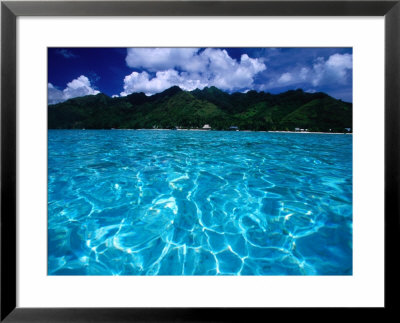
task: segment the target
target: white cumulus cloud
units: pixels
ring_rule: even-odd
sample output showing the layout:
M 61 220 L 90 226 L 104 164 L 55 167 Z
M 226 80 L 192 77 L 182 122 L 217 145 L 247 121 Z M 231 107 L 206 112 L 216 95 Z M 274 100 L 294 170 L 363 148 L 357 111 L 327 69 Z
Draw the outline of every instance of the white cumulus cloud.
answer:
M 337 68 L 341 69 L 345 68 L 346 69 L 352 69 L 352 55 L 350 54 L 335 54 L 330 56 L 326 63 L 327 66 L 331 68 L 337 69 Z
M 332 54 L 326 61 L 321 57 L 316 60 L 313 66 L 313 76 L 312 83 L 314 86 L 324 84 L 331 83 L 335 83 L 344 84 L 346 81 L 352 68 L 352 54 Z
M 79 97 L 89 95 L 95 95 L 101 92 L 93 88 L 89 80 L 86 76 L 82 75 L 68 83 L 65 89 L 61 90 L 57 89 L 52 83 L 48 83 L 48 104 L 53 104 L 57 103 L 62 102 L 75 97 Z
M 183 69 L 188 71 L 192 71 L 201 69 L 204 63 L 201 58 L 197 55 L 198 49 L 196 48 L 129 48 L 127 51 L 126 62 L 129 67 L 136 68 L 143 68 L 152 72 L 177 68 Z
M 55 104 L 64 101 L 63 95 L 63 91 L 60 90 L 53 86 L 53 84 L 49 83 L 48 83 L 48 104 Z
M 313 64 L 310 66 L 297 67 L 292 70 L 277 75 L 264 86 L 260 89 L 270 89 L 282 86 L 290 86 L 302 84 L 309 84 L 313 86 L 344 84 L 350 79 L 352 68 L 352 54 L 337 54 L 332 55 L 327 59 L 320 57 L 314 60 Z
M 292 74 L 287 72 L 288 73 L 283 73 L 279 78 L 277 82 L 281 84 L 285 84 L 290 82 L 293 79 Z
M 207 86 L 215 86 L 224 90 L 236 90 L 248 88 L 253 85 L 255 75 L 267 68 L 261 59 L 255 58 L 250 58 L 247 54 L 243 54 L 239 61 L 230 57 L 226 50 L 211 48 L 200 50 L 196 48 L 130 48 L 127 53 L 126 62 L 129 67 L 145 70 L 140 72 L 133 72 L 124 78 L 124 90 L 121 94 L 121 96 L 127 95 L 134 92 L 143 92 L 149 95 L 160 92 L 176 84 L 183 89 L 188 90 L 201 89 Z

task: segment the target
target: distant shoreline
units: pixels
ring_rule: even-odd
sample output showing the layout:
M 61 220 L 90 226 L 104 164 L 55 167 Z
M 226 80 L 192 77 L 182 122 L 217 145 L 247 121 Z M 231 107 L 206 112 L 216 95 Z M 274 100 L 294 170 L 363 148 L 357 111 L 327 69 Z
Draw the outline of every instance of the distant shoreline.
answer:
M 354 133 L 350 132 L 346 133 L 342 132 L 320 132 L 298 131 L 268 131 L 246 130 L 224 130 L 202 129 L 163 129 L 165 128 L 151 129 L 144 128 L 136 129 L 116 129 L 112 128 L 110 129 L 47 129 L 50 130 L 104 130 L 117 130 L 124 131 L 122 130 L 137 131 L 145 131 L 143 130 L 150 131 L 200 131 L 204 132 L 215 131 L 238 132 L 255 132 L 276 133 L 281 133 L 302 134 L 330 134 L 351 135 Z
M 171 131 L 169 130 L 178 131 L 202 131 L 206 132 L 211 131 L 216 131 L 237 132 L 259 132 L 280 133 L 293 133 L 297 134 L 300 133 L 305 134 L 303 133 L 310 134 L 349 134 L 351 135 L 353 133 L 335 132 L 319 132 L 299 131 L 271 131 L 243 130 L 223 130 L 203 129 L 148 129 L 144 128 L 142 129 L 135 129 L 138 130 L 149 130 L 162 131 L 166 130 Z M 134 129 L 113 129 L 116 130 L 136 130 Z
M 342 132 L 316 132 L 298 131 L 268 131 L 266 132 L 277 133 L 299 133 L 316 134 L 344 134 L 351 135 L 354 133 L 350 132 L 346 133 Z

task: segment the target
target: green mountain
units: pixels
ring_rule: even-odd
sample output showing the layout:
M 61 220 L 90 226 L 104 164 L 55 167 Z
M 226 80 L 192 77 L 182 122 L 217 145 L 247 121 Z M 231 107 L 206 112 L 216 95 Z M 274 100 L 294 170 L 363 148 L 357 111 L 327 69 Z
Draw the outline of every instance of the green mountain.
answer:
M 103 94 L 93 95 L 71 99 L 64 102 L 48 106 L 48 129 L 106 129 L 173 128 L 177 127 L 188 128 L 200 128 L 207 123 L 215 130 L 226 130 L 233 126 L 237 127 L 241 130 L 293 130 L 297 128 L 306 129 L 310 131 L 323 131 L 346 132 L 345 128 L 352 128 L 352 104 L 335 99 L 324 93 L 307 93 L 299 89 L 274 95 L 269 93 L 252 91 L 245 93 L 237 93 L 229 94 L 214 87 L 207 87 L 202 90 L 184 91 L 175 86 L 160 93 L 148 97 L 143 93 L 134 93 L 125 97 L 111 98 Z

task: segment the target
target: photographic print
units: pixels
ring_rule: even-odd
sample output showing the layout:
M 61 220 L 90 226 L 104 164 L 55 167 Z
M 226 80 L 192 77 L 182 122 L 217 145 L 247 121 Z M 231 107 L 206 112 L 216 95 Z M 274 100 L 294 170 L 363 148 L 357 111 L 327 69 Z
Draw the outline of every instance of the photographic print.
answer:
M 245 48 L 48 48 L 48 275 L 272 275 L 353 275 L 353 199 L 352 48 Z

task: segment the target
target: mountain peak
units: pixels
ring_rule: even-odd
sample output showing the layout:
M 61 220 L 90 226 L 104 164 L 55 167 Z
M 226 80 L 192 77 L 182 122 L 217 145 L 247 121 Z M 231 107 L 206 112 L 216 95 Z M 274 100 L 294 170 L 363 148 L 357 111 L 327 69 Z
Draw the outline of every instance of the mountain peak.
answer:
M 182 91 L 183 91 L 179 86 L 175 85 L 176 86 L 173 86 L 167 89 L 162 92 L 161 92 L 157 94 L 164 95 L 173 95 Z
M 217 92 L 217 93 L 221 92 L 225 92 L 223 91 L 218 88 L 214 86 L 209 86 L 211 87 L 206 87 L 202 90 L 205 91 L 213 93 Z

